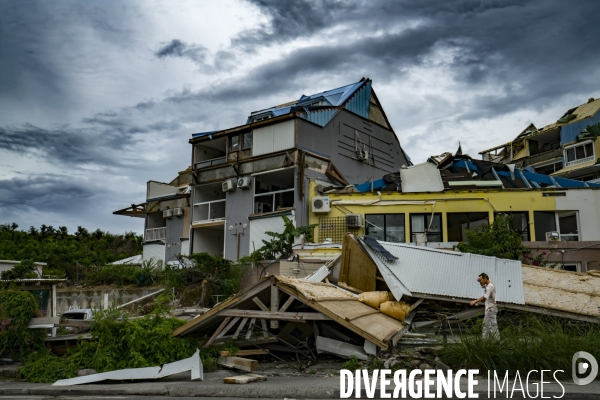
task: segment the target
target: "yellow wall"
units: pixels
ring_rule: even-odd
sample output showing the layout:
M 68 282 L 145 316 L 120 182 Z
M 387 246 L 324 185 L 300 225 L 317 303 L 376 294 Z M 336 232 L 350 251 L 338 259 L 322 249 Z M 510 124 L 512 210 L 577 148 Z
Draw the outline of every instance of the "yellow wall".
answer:
M 331 211 L 327 213 L 310 213 L 310 224 L 318 224 L 320 217 L 341 217 L 349 213 L 362 214 L 364 219 L 364 214 L 384 214 L 405 213 L 405 241 L 410 243 L 410 213 L 442 213 L 442 221 L 443 241 L 448 242 L 447 213 L 464 212 L 488 212 L 490 223 L 494 218 L 494 212 L 522 212 L 527 211 L 529 215 L 530 241 L 545 240 L 545 238 L 535 238 L 534 219 L 534 211 L 556 211 L 556 202 L 553 196 L 544 197 L 542 191 L 530 190 L 525 191 L 497 190 L 452 190 L 439 193 L 412 193 L 382 192 L 380 196 L 376 193 L 329 194 L 331 204 Z M 370 205 L 349 205 L 337 206 L 332 203 L 340 200 L 357 201 L 375 201 L 380 198 L 380 202 Z M 427 201 L 433 204 L 416 204 L 384 205 L 390 201 Z M 311 182 L 310 197 L 316 196 L 314 186 Z M 315 237 L 319 237 L 318 226 L 315 230 Z M 359 234 L 364 234 L 362 227 Z

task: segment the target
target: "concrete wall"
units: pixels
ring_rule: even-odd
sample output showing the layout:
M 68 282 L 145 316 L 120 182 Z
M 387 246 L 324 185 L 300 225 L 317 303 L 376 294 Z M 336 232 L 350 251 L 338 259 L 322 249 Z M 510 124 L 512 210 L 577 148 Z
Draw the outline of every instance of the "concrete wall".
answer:
M 559 264 L 580 263 L 580 272 L 586 272 L 590 270 L 600 270 L 600 241 L 568 241 L 550 242 L 542 241 L 540 242 L 523 242 L 523 245 L 531 250 L 531 256 L 536 257 L 545 251 L 549 264 Z
M 246 256 L 250 253 L 249 236 L 249 221 L 248 216 L 253 213 L 253 206 L 254 196 L 253 198 L 254 187 L 252 186 L 248 189 L 237 189 L 227 193 L 226 202 L 225 245 L 225 252 L 224 257 L 233 260 L 237 260 L 238 248 L 238 233 L 240 233 L 239 238 L 240 243 L 239 246 L 240 257 Z M 244 224 L 246 224 L 246 228 L 243 228 Z M 231 231 L 228 227 L 232 227 Z
M 225 226 L 221 225 L 221 226 L 208 227 L 204 228 L 193 228 L 193 236 L 192 251 L 195 253 L 199 253 L 206 252 L 213 256 L 222 257 L 224 249 L 224 244 Z
M 183 237 L 184 225 L 184 221 L 185 221 L 183 217 L 173 217 L 166 220 L 166 257 L 165 261 L 176 261 L 177 257 L 180 253 L 181 249 L 181 238 Z M 189 228 L 189 221 L 188 226 Z
M 69 288 L 58 288 L 57 293 L 57 314 L 61 314 L 71 308 L 104 308 L 104 300 L 105 294 L 108 294 L 109 307 L 114 305 L 117 306 L 131 301 L 148 294 L 158 291 L 161 287 L 146 287 L 98 289 L 90 288 L 84 288 L 86 289 L 67 287 Z
M 360 117 L 346 110 L 342 110 L 323 128 L 302 119 L 297 120 L 298 126 L 297 141 L 298 145 L 328 156 L 338 169 L 351 184 L 363 183 L 371 179 L 380 179 L 383 175 L 397 171 L 403 165 L 408 165 L 393 132 Z M 370 136 L 374 161 L 373 165 L 355 159 L 354 142 L 355 129 L 357 131 L 362 142 L 368 147 Z
M 556 209 L 560 211 L 579 211 L 579 228 L 580 240 L 587 241 L 600 241 L 600 190 L 581 189 L 575 190 L 571 189 L 566 191 L 566 196 L 561 196 L 555 197 L 556 201 Z
M 171 195 L 177 193 L 178 189 L 177 187 L 169 185 L 170 184 L 160 182 L 152 181 L 147 181 L 147 200 L 161 197 Z

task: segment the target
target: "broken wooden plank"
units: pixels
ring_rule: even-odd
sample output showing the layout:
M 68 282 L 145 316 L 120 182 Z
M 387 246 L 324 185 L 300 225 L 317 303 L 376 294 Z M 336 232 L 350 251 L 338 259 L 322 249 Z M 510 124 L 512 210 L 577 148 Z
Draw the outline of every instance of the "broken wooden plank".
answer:
M 278 312 L 279 308 L 279 290 L 276 284 L 272 284 L 271 287 L 271 303 L 270 301 L 271 312 Z M 273 329 L 278 329 L 279 327 L 279 321 L 276 319 L 271 319 L 270 322 L 270 328 Z
M 263 338 L 268 338 L 269 336 L 266 320 L 265 319 L 261 319 L 261 324 L 262 328 Z
M 230 368 L 232 368 L 249 372 L 253 371 L 258 370 L 258 361 L 250 359 L 234 356 L 229 356 L 225 357 L 221 356 L 218 359 L 218 364 Z
M 240 319 L 238 316 L 237 318 L 233 318 L 229 324 L 221 331 L 217 337 L 218 338 L 222 337 L 237 323 Z
M 223 378 L 223 382 L 227 384 L 245 384 L 262 381 L 266 381 L 267 377 L 262 375 L 254 374 L 245 374 L 247 375 L 242 375 L 238 376 L 230 377 Z
M 243 318 L 234 335 L 233 336 L 234 339 L 237 339 L 239 335 L 239 334 L 245 325 L 247 321 L 249 318 L 245 317 L 247 318 Z
M 212 344 L 219 334 L 224 328 L 227 324 L 231 318 L 232 317 L 226 317 L 215 331 L 211 337 L 204 346 L 205 347 L 207 347 Z
M 330 320 L 330 318 L 319 312 L 276 312 L 252 310 L 229 309 L 221 311 L 218 315 L 233 317 L 246 317 L 262 319 L 276 319 L 288 321 L 317 320 Z
M 269 354 L 269 350 L 265 349 L 251 349 L 247 350 L 238 350 L 235 354 L 231 354 L 231 352 L 229 351 L 221 351 L 219 355 L 225 357 L 230 356 L 236 356 L 240 357 L 252 355 L 264 355 Z
M 257 318 L 252 318 L 249 325 L 248 330 L 245 337 L 246 340 L 250 339 L 252 335 L 256 319 Z
M 283 312 L 285 312 L 287 309 L 295 299 L 295 297 L 290 295 L 288 299 L 286 301 L 281 307 L 278 311 Z

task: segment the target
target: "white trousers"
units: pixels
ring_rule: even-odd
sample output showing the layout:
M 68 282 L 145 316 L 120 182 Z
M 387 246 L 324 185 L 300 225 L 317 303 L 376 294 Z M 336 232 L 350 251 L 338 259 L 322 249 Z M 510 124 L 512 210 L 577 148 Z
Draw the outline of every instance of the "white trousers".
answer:
M 484 315 L 483 338 L 486 339 L 492 337 L 499 340 L 499 332 L 497 322 L 497 307 L 491 307 L 486 310 Z

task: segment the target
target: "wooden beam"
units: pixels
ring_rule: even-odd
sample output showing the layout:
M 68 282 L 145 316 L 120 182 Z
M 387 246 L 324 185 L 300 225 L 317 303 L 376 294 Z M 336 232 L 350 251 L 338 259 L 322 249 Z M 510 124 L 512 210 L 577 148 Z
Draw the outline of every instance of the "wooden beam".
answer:
M 266 339 L 269 337 L 269 334 L 266 321 L 265 319 L 261 319 L 261 324 L 262 328 L 263 338 Z
M 213 334 L 209 340 L 204 346 L 205 347 L 207 347 L 214 342 L 218 335 L 224 328 L 227 324 L 231 318 L 232 317 L 228 317 L 224 319 L 217 329 Z
M 244 318 L 243 318 L 234 335 L 233 336 L 234 339 L 237 339 L 239 335 L 239 334 L 245 325 L 248 320 L 248 318 L 246 317 Z
M 253 371 L 258 370 L 258 361 L 234 356 L 230 356 L 224 357 L 220 356 L 218 359 L 218 364 L 227 367 L 241 370 L 249 372 Z
M 271 312 L 278 312 L 279 310 L 279 290 L 276 284 L 272 284 L 271 287 L 271 300 L 270 304 Z M 279 321 L 276 319 L 271 319 L 270 322 L 270 328 L 273 329 L 278 329 L 279 327 Z
M 280 312 L 284 312 L 288 309 L 291 304 L 295 299 L 295 297 L 290 295 L 289 297 L 279 310 Z
M 248 330 L 246 335 L 245 338 L 247 340 L 251 338 L 252 332 L 255 324 L 256 318 L 252 318 L 250 322 Z
M 229 324 L 221 331 L 217 337 L 218 338 L 223 337 L 237 322 L 241 319 L 238 317 L 234 318 L 233 318 Z
M 235 354 L 235 356 L 242 357 L 242 356 L 255 355 L 264 355 L 269 354 L 269 350 L 267 349 L 251 349 L 249 350 L 238 350 Z M 219 356 L 233 356 L 230 351 L 221 351 Z
M 220 316 L 256 318 L 269 320 L 274 319 L 288 321 L 296 321 L 300 322 L 310 320 L 330 320 L 330 318 L 319 312 L 276 312 L 251 310 L 228 309 L 230 310 L 224 310 L 219 313 Z
M 270 311 L 258 297 L 254 297 L 253 300 L 254 303 L 258 305 L 261 310 L 268 312 Z

